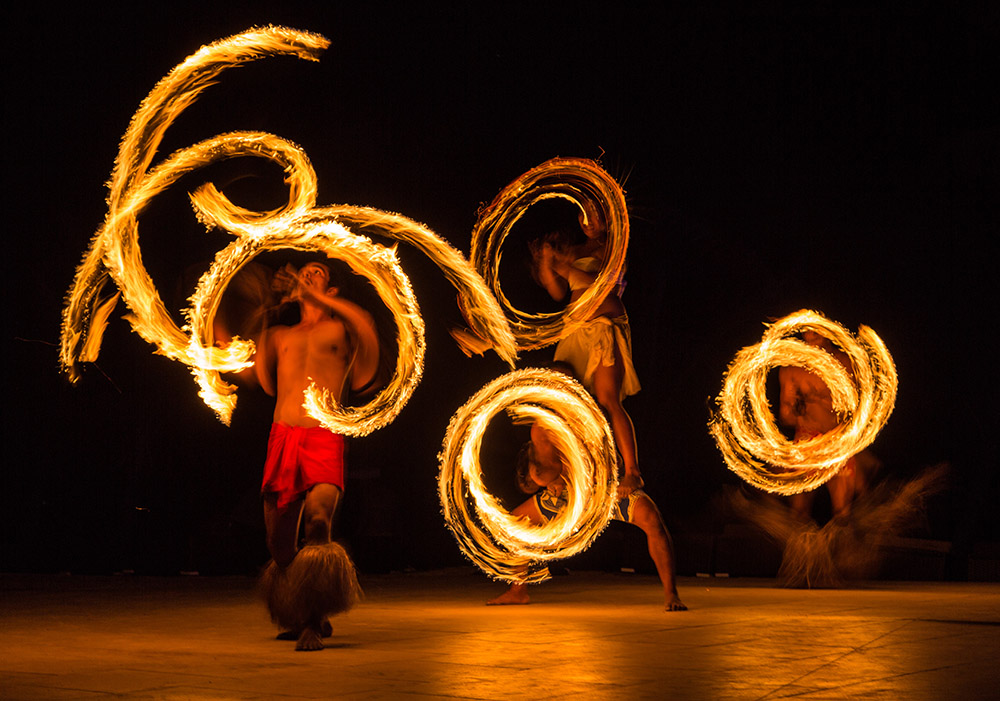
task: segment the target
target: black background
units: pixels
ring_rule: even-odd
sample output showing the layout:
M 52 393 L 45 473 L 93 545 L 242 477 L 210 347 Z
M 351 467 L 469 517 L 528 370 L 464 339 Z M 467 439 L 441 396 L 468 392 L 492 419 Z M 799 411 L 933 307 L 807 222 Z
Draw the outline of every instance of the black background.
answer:
M 4 138 L 8 332 L 4 338 L 3 569 L 41 571 L 251 572 L 265 557 L 257 493 L 270 410 L 266 396 L 245 388 L 228 430 L 200 402 L 187 369 L 154 354 L 115 312 L 97 363 L 74 388 L 59 373 L 56 348 L 63 295 L 106 209 L 104 185 L 131 115 L 162 75 L 205 43 L 269 22 L 319 32 L 333 41 L 319 63 L 274 58 L 230 71 L 169 129 L 161 154 L 237 128 L 268 131 L 301 144 L 319 173 L 319 202 L 372 205 L 421 220 L 466 253 L 478 208 L 517 175 L 556 155 L 597 158 L 627 189 L 633 228 L 626 295 L 642 392 L 625 403 L 635 422 L 646 483 L 675 533 L 718 529 L 711 497 L 738 479 L 726 470 L 706 429 L 710 402 L 735 351 L 758 340 L 766 321 L 809 306 L 854 329 L 863 323 L 877 330 L 896 359 L 901 383 L 896 410 L 874 447 L 890 475 L 903 478 L 941 460 L 951 463 L 951 488 L 932 505 L 925 535 L 953 541 L 959 551 L 997 536 L 995 313 L 992 240 L 997 234 L 997 17 L 988 7 L 907 3 L 898 9 L 761 3 L 750 9 L 644 9 L 582 3 L 412 5 L 317 3 L 317 7 L 211 3 L 197 11 L 92 5 L 59 12 L 41 5 L 13 12 L 6 23 Z M 422 383 L 396 423 L 351 445 L 351 475 L 342 531 L 367 569 L 437 566 L 462 561 L 438 512 L 435 459 L 450 416 L 474 391 L 506 369 L 495 357 L 465 359 L 445 331 L 460 320 L 449 284 L 418 252 L 400 247 L 428 326 L 428 360 Z M 215 252 L 230 240 L 223 232 L 205 233 L 190 211 L 185 194 L 212 174 L 199 172 L 161 196 L 139 220 L 144 259 L 168 306 L 176 311 Z M 254 210 L 277 206 L 285 195 L 277 171 L 249 163 L 233 197 Z M 526 365 L 551 357 L 548 350 L 524 356 Z

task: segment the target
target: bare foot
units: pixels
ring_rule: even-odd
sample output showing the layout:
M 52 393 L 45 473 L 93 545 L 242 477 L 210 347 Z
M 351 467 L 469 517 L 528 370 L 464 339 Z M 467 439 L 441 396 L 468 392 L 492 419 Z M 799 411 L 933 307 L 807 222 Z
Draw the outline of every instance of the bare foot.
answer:
M 288 630 L 277 633 L 276 640 L 298 640 L 302 632 L 301 630 Z M 320 626 L 320 634 L 322 638 L 328 638 L 332 636 L 332 626 L 329 619 L 323 619 Z
M 667 611 L 684 611 L 689 609 L 680 599 L 676 592 L 666 600 L 665 609 Z
M 324 648 L 320 635 L 320 631 L 311 627 L 307 627 L 302 632 L 298 639 L 295 650 L 300 651 L 309 651 L 320 650 Z
M 528 594 L 526 585 L 522 584 L 512 584 L 508 590 L 499 596 L 488 601 L 485 605 L 524 605 L 530 603 L 530 599 Z

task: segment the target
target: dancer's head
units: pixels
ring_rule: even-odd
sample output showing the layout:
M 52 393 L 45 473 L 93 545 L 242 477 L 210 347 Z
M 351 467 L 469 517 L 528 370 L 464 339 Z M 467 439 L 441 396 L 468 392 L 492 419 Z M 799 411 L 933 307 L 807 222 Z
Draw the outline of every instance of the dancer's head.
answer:
M 302 266 L 298 273 L 300 284 L 321 291 L 325 292 L 332 289 L 336 291 L 338 287 L 332 283 L 331 272 L 327 264 L 317 261 L 312 261 Z

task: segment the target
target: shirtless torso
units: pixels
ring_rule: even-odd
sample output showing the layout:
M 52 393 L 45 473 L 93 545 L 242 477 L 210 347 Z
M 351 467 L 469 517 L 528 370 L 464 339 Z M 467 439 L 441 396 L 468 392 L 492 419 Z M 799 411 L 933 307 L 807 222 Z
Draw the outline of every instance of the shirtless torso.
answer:
M 782 424 L 795 430 L 795 440 L 803 440 L 831 431 L 842 422 L 833 408 L 831 391 L 820 378 L 807 370 L 797 367 L 781 367 L 779 371 L 780 395 L 779 418 Z M 864 487 L 863 476 L 859 474 L 853 457 L 833 478 L 826 483 L 831 496 L 832 509 L 835 516 L 846 515 L 855 496 Z M 821 348 L 835 357 L 853 378 L 853 369 L 849 357 L 828 339 L 814 332 L 807 332 L 803 334 L 806 343 Z M 809 520 L 816 490 L 789 497 L 792 509 L 802 521 Z
M 302 319 L 295 326 L 277 326 L 268 330 L 261 339 L 256 366 L 259 381 L 266 392 L 276 397 L 274 420 L 295 426 L 317 426 L 320 422 L 307 414 L 303 404 L 303 394 L 311 382 L 341 398 L 349 380 L 351 389 L 359 389 L 371 382 L 378 367 L 378 342 L 374 324 L 369 314 L 353 303 L 339 296 L 337 288 L 328 287 L 329 275 L 323 265 L 307 264 L 299 273 L 297 283 L 290 297 L 299 303 Z
M 320 387 L 330 389 L 339 397 L 343 392 L 344 382 L 351 359 L 352 342 L 342 319 L 325 316 L 312 323 L 302 322 L 292 327 L 279 327 L 272 330 L 268 346 L 274 355 L 276 370 L 276 398 L 274 421 L 296 426 L 319 426 L 318 421 L 307 413 L 303 405 L 302 396 L 312 381 Z

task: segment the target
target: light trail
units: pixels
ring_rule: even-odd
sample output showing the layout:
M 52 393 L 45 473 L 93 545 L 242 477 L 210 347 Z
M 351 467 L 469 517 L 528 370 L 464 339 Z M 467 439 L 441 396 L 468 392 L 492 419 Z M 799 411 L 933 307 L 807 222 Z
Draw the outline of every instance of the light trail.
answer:
M 235 388 L 218 375 L 250 367 L 254 350 L 251 340 L 236 339 L 221 349 L 213 344 L 212 323 L 222 295 L 235 273 L 261 251 L 287 248 L 322 252 L 344 261 L 370 281 L 393 316 L 398 332 L 397 368 L 390 384 L 363 408 L 342 408 L 330 394 L 311 388 L 305 398 L 306 407 L 322 424 L 339 433 L 361 436 L 389 423 L 405 404 L 421 377 L 425 347 L 423 322 L 410 285 L 393 252 L 347 230 L 344 223 L 373 230 L 380 235 L 416 246 L 434 261 L 459 291 L 462 306 L 475 311 L 474 331 L 488 341 L 510 365 L 516 358 L 516 344 L 499 306 L 470 264 L 450 245 L 425 226 L 400 215 L 358 206 L 316 208 L 317 178 L 306 154 L 297 145 L 271 134 L 245 131 L 221 135 L 175 153 L 150 170 L 150 165 L 167 128 L 224 69 L 267 56 L 285 54 L 316 60 L 329 43 L 321 36 L 279 27 L 252 30 L 202 48 L 169 73 L 141 104 L 123 139 L 109 186 L 108 213 L 77 273 L 63 313 L 61 364 L 72 381 L 79 379 L 80 363 L 97 359 L 106 322 L 121 294 L 130 310 L 128 320 L 139 335 L 157 347 L 157 352 L 191 367 L 199 387 L 200 397 L 228 424 L 236 401 Z M 287 205 L 271 212 L 257 212 L 234 205 L 210 182 L 190 194 L 198 217 L 208 228 L 220 228 L 237 238 L 217 254 L 209 271 L 202 277 L 184 313 L 185 327 L 176 327 L 141 260 L 137 218 L 153 198 L 184 175 L 219 160 L 248 156 L 263 158 L 282 166 L 289 189 Z M 109 296 L 102 293 L 110 277 L 120 292 Z
M 725 374 L 723 390 L 717 398 L 718 412 L 710 424 L 710 430 L 728 467 L 749 483 L 766 491 L 789 495 L 811 490 L 831 479 L 850 458 L 872 443 L 893 410 L 898 384 L 898 378 L 893 360 L 879 336 L 867 326 L 861 326 L 856 337 L 839 324 L 814 311 L 800 310 L 768 326 L 760 343 L 743 349 L 738 353 Z M 785 366 L 800 367 L 818 376 L 830 389 L 833 409 L 845 420 L 829 432 L 798 442 L 785 438 L 778 428 L 766 397 L 766 381 L 769 370 Z M 848 355 L 855 378 L 829 353 L 790 336 L 804 331 L 814 331 L 830 340 Z
M 472 236 L 470 259 L 506 312 L 520 350 L 534 349 L 553 344 L 575 330 L 590 318 L 607 295 L 617 287 L 623 272 L 629 237 L 629 222 L 624 192 L 611 176 L 592 160 L 576 158 L 554 158 L 530 170 L 506 186 L 480 214 Z M 575 204 L 587 217 L 586 203 L 592 204 L 606 225 L 608 256 L 594 283 L 575 301 L 558 313 L 528 313 L 515 308 L 504 294 L 499 281 L 499 273 L 503 243 L 513 227 L 532 204 L 557 197 Z
M 137 217 L 153 197 L 187 171 L 212 161 L 213 149 L 221 146 L 234 155 L 243 144 L 251 154 L 279 160 L 294 180 L 290 188 L 290 206 L 297 210 L 311 205 L 316 193 L 301 188 L 313 175 L 309 165 L 283 160 L 298 149 L 281 149 L 281 153 L 254 153 L 254 139 L 218 137 L 197 147 L 179 152 L 151 173 L 149 168 L 168 127 L 225 69 L 272 55 L 290 55 L 314 61 L 329 43 L 323 36 L 279 27 L 268 27 L 249 31 L 205 46 L 168 73 L 142 102 L 123 138 L 109 184 L 108 213 L 76 273 L 63 313 L 60 361 L 72 381 L 79 379 L 79 362 L 96 360 L 107 319 L 118 297 L 103 293 L 110 276 L 130 308 L 133 327 L 146 340 L 157 345 L 158 352 L 191 365 L 204 362 L 219 370 L 234 370 L 246 367 L 251 350 L 247 345 L 233 344 L 226 350 L 208 349 L 188 355 L 189 338 L 172 322 L 143 264 L 138 244 Z
M 628 221 L 622 189 L 593 160 L 556 158 L 532 170 L 507 187 L 482 214 L 473 236 L 473 251 L 503 305 L 468 261 L 428 227 L 398 214 L 348 205 L 316 207 L 317 177 L 306 154 L 294 143 L 268 133 L 236 132 L 220 135 L 177 152 L 151 166 L 167 128 L 225 69 L 270 56 L 287 54 L 314 61 L 330 42 L 318 35 L 280 27 L 263 27 L 205 46 L 171 71 L 143 101 L 123 137 L 109 184 L 108 212 L 77 272 L 63 312 L 60 360 L 72 382 L 80 378 L 80 363 L 96 361 L 108 319 L 120 296 L 129 308 L 128 322 L 160 354 L 190 366 L 202 398 L 227 425 L 236 403 L 236 389 L 219 375 L 251 367 L 254 342 L 237 338 L 221 348 L 214 343 L 213 322 L 222 296 L 235 274 L 262 251 L 285 249 L 319 252 L 344 261 L 372 284 L 396 323 L 398 349 L 395 373 L 385 388 L 363 407 L 342 407 L 331 393 L 311 385 L 302 399 L 310 414 L 335 433 L 362 436 L 391 422 L 409 399 L 422 374 L 425 351 L 424 324 L 410 284 L 392 248 L 378 245 L 346 228 L 350 225 L 417 248 L 432 260 L 459 292 L 459 303 L 474 332 L 512 366 L 519 350 L 553 343 L 588 318 L 621 276 L 628 239 Z M 558 372 L 527 370 L 505 375 L 483 389 L 454 416 L 445 441 L 439 481 L 445 517 L 467 555 L 493 577 L 535 582 L 548 576 L 537 564 L 584 550 L 607 524 L 616 494 L 617 468 L 611 430 L 593 399 L 578 384 Z M 262 213 L 235 205 L 210 182 L 190 194 L 199 221 L 234 236 L 200 278 L 180 328 L 171 319 L 141 259 L 137 219 L 155 197 L 185 175 L 217 161 L 241 157 L 261 157 L 283 168 L 289 201 L 279 209 Z M 550 198 L 564 198 L 582 209 L 592 203 L 607 226 L 609 257 L 594 286 L 562 314 L 533 316 L 512 309 L 500 290 L 497 274 L 503 238 L 531 203 Z M 489 418 L 505 408 L 521 420 L 539 421 L 567 459 L 567 508 L 542 528 L 518 523 L 483 488 L 477 450 Z M 464 499 L 464 484 L 474 496 L 476 513 L 489 530 L 479 531 Z M 514 333 L 505 315 L 504 304 L 516 318 Z M 105 293 L 108 282 L 113 282 L 118 292 Z
M 586 549 L 608 524 L 617 494 L 617 465 L 613 437 L 603 414 L 588 392 L 563 373 L 539 369 L 524 369 L 504 375 L 483 388 L 452 416 L 440 456 L 439 491 L 444 517 L 464 554 L 487 574 L 506 581 L 537 582 L 549 577 L 544 562 L 566 557 Z M 544 525 L 536 526 L 510 515 L 484 487 L 479 455 L 482 439 L 490 420 L 504 409 L 518 422 L 539 422 L 564 458 L 568 503 L 561 513 Z

